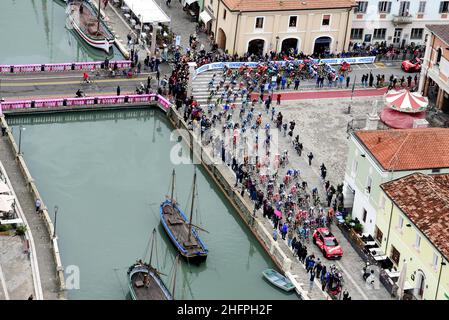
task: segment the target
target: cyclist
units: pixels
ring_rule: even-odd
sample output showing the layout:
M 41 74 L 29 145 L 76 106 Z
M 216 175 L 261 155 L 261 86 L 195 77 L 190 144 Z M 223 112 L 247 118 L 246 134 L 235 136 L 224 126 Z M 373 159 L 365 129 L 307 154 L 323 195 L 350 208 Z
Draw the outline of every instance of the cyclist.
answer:
M 88 83 L 90 83 L 89 76 L 90 75 L 86 72 L 84 72 L 83 75 L 83 82 Z

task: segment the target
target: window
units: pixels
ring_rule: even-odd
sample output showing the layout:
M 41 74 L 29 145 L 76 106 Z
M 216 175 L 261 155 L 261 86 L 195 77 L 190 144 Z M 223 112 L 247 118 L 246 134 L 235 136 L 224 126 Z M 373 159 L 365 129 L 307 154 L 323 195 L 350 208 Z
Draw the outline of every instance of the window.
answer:
M 408 1 L 402 1 L 400 2 L 399 15 L 402 16 L 408 16 L 410 15 L 409 10 L 410 6 L 410 2 Z
M 375 239 L 379 242 L 377 243 L 382 244 L 383 237 L 383 233 L 376 225 L 375 227 Z
M 435 173 L 440 173 L 440 169 L 432 169 L 432 171 L 430 172 Z
M 358 1 L 357 3 L 357 7 L 355 9 L 355 13 L 366 13 L 368 4 L 368 1 Z
M 296 16 L 290 16 L 289 19 L 289 28 L 296 28 L 297 26 L 297 21 L 298 17 Z
M 418 13 L 425 13 L 426 3 L 426 1 L 421 1 L 420 0 L 419 5 Z
M 415 249 L 419 250 L 420 248 L 421 237 L 417 232 L 415 239 Z
M 384 40 L 386 36 L 386 28 L 383 28 L 379 29 L 374 29 L 373 38 L 373 39 L 378 40 Z
M 365 224 L 366 222 L 367 214 L 367 210 L 365 209 L 363 209 L 362 220 Z
M 440 4 L 439 13 L 448 13 L 449 9 L 449 1 L 441 1 Z
M 399 216 L 398 221 L 397 229 L 398 228 L 400 230 L 402 230 L 403 226 L 403 224 L 404 220 L 402 216 Z
M 380 1 L 378 7 L 379 13 L 390 13 L 391 11 L 391 2 L 389 1 Z
M 330 17 L 332 16 L 328 15 L 323 15 L 322 24 L 322 26 L 329 26 L 330 24 Z
M 432 265 L 433 269 L 436 270 L 438 265 L 438 255 L 434 253 L 433 252 Z
M 442 55 L 442 50 L 440 47 L 437 52 L 436 66 L 437 65 L 439 65 L 441 61 Z
M 356 39 L 356 40 L 360 39 L 360 41 L 363 37 L 363 28 L 352 28 L 351 31 L 351 39 Z
M 390 256 L 393 261 L 394 261 L 396 265 L 399 265 L 400 257 L 400 253 L 392 244 L 391 249 L 391 256 Z
M 227 10 L 225 9 L 223 13 L 223 20 L 226 20 Z
M 369 176 L 367 179 L 366 190 L 369 194 L 371 191 L 372 182 L 372 178 Z
M 257 17 L 256 19 L 255 28 L 258 29 L 263 29 L 264 19 L 263 17 Z
M 411 31 L 410 39 L 422 39 L 424 31 L 424 29 L 422 28 L 412 28 Z

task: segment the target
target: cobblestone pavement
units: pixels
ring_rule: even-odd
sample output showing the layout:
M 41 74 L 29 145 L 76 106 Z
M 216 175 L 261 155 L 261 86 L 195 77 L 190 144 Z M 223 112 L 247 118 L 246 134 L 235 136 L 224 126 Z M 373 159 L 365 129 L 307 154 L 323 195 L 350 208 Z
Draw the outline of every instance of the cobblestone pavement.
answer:
M 284 169 L 279 169 L 279 178 L 283 177 L 289 168 L 300 169 L 300 179 L 308 182 L 309 189 L 318 187 L 321 199 L 325 199 L 323 182 L 319 174 L 319 166 L 324 162 L 328 170 L 328 179 L 335 186 L 343 181 L 347 150 L 347 124 L 354 119 L 353 126 L 363 128 L 368 113 L 372 111 L 375 101 L 379 101 L 379 98 L 354 98 L 351 104 L 351 99 L 327 100 L 311 100 L 282 102 L 280 106 L 276 106 L 275 98 L 272 106 L 283 113 L 285 122 L 295 119 L 296 125 L 294 135 L 299 134 L 304 147 L 301 158 L 295 153 L 289 138 L 279 134 L 279 154 L 284 150 L 289 150 L 289 162 Z M 390 295 L 383 286 L 378 289 L 367 288 L 361 274 L 364 262 L 342 234 L 338 228 L 334 226 L 332 231 L 338 239 L 344 251 L 343 259 L 330 262 L 325 259 L 315 245 L 306 243 L 309 255 L 312 251 L 328 267 L 333 263 L 344 273 L 344 282 L 343 287 L 348 290 L 353 299 L 365 300 L 378 299 L 391 299 Z M 299 281 L 309 286 L 308 276 L 303 267 L 295 258 L 291 257 L 291 251 L 283 240 L 277 240 L 285 251 L 295 262 L 292 267 L 294 272 L 301 275 Z M 211 78 L 213 73 L 209 72 L 199 76 L 193 85 L 195 98 L 204 91 L 204 82 L 208 83 L 207 77 Z M 259 112 L 263 115 L 262 128 L 268 123 L 274 128 L 274 123 L 270 121 L 271 115 L 267 115 L 264 105 L 256 104 L 254 119 Z M 267 229 L 272 228 L 271 222 L 261 217 L 260 211 L 257 216 L 263 223 Z M 310 150 L 314 155 L 312 166 L 308 165 L 307 155 Z M 238 122 L 239 105 L 234 113 L 234 121 Z M 352 105 L 351 114 L 347 114 L 348 103 Z M 202 104 L 206 105 L 205 97 L 198 97 Z M 265 135 L 260 132 L 261 146 Z M 221 131 L 224 121 L 215 129 Z M 317 290 L 321 294 L 321 289 L 314 286 L 312 290 Z M 232 171 L 228 166 L 229 174 L 235 177 Z
M 34 200 L 28 190 L 27 185 L 16 161 L 15 156 L 9 143 L 6 136 L 0 136 L 0 159 L 6 171 L 28 222 L 28 227 L 33 235 L 40 275 L 43 294 L 46 300 L 51 299 L 51 300 L 59 298 L 58 294 L 59 292 L 58 288 L 55 262 L 53 258 L 51 241 L 43 220 L 43 219 L 36 214 L 35 209 Z
M 30 261 L 27 254 L 24 251 L 24 243 L 21 237 L 12 235 L 13 236 L 0 236 L 0 266 L 2 272 L 1 276 L 5 279 L 6 288 L 0 282 L 0 299 L 6 299 L 5 288 L 9 299 L 14 300 L 24 300 L 34 293 L 32 274 Z

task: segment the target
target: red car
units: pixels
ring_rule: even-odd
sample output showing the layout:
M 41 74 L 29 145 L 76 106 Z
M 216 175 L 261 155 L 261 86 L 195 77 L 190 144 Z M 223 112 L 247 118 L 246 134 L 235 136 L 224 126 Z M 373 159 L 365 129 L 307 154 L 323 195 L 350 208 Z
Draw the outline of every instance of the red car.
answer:
M 402 62 L 401 67 L 405 72 L 420 72 L 421 70 L 421 64 L 422 60 L 419 58 L 415 58 L 411 60 L 406 60 Z
M 313 243 L 317 245 L 321 250 L 323 254 L 327 259 L 336 258 L 341 258 L 343 254 L 343 251 L 337 240 L 333 234 L 326 228 L 317 228 L 313 235 Z

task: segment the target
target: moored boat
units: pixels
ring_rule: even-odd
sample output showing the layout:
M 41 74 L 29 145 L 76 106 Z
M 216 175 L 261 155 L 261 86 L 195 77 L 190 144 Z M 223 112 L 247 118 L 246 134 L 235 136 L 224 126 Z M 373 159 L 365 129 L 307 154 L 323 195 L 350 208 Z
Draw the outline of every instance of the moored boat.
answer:
M 287 278 L 275 270 L 271 269 L 267 269 L 262 272 L 262 273 L 265 279 L 267 279 L 270 283 L 279 288 L 283 290 L 288 292 L 294 289 L 295 289 L 295 287 L 291 281 Z
M 156 230 L 154 228 L 151 244 L 151 251 L 149 264 L 139 260 L 130 266 L 127 272 L 128 278 L 128 286 L 130 291 L 130 295 L 133 300 L 174 300 L 173 296 L 174 294 L 174 287 L 171 293 L 160 276 L 162 274 L 155 268 L 152 265 L 153 246 L 155 239 Z M 176 276 L 174 276 L 173 286 L 176 281 Z M 175 270 L 175 275 L 176 275 L 176 268 Z
M 91 46 L 102 50 L 109 53 L 111 47 L 115 41 L 115 37 L 106 25 L 100 18 L 100 13 L 89 1 L 75 0 L 69 0 L 67 3 L 67 7 L 66 12 L 68 17 L 68 21 L 70 25 L 81 37 L 86 42 Z
M 192 219 L 196 187 L 196 171 L 194 174 L 193 188 L 190 217 L 189 220 L 173 198 L 175 179 L 175 172 L 173 169 L 172 178 L 172 186 L 171 197 L 160 204 L 160 216 L 163 227 L 172 242 L 180 254 L 190 262 L 197 263 L 206 260 L 208 253 L 208 249 L 199 236 L 198 230 L 208 231 L 192 224 Z

